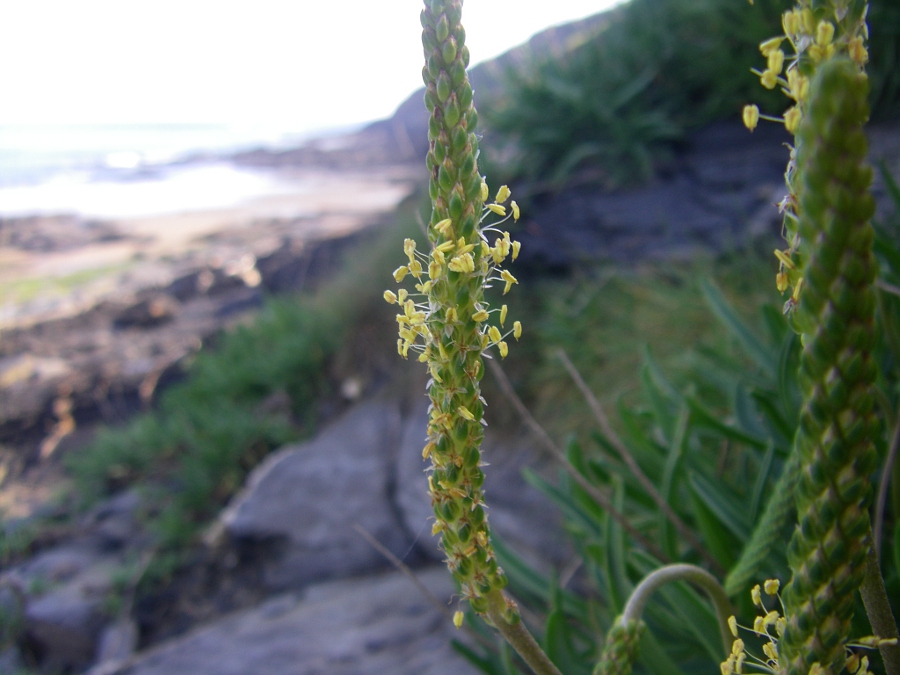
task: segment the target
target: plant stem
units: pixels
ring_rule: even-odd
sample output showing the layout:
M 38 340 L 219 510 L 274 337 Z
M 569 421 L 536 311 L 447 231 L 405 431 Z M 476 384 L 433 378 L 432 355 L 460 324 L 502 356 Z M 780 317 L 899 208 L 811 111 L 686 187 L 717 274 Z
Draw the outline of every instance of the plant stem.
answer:
M 873 539 L 876 559 L 880 559 L 883 530 L 884 513 L 886 506 L 889 484 L 890 486 L 894 466 L 900 445 L 900 415 L 893 433 L 888 454 L 885 460 L 875 506 L 874 537 Z
M 523 421 L 557 459 L 577 484 L 583 489 L 631 536 L 643 546 L 650 553 L 662 562 L 670 562 L 670 559 L 660 547 L 642 533 L 627 519 L 626 515 L 615 507 L 610 498 L 589 481 L 571 464 L 566 455 L 555 443 L 544 429 L 534 418 L 514 390 L 501 366 L 494 360 L 488 360 L 488 366 L 492 371 L 501 389 L 516 409 Z
M 860 588 L 860 592 L 874 635 L 880 638 L 898 638 L 898 629 L 889 602 L 881 572 L 876 551 L 874 546 L 870 546 L 866 560 L 864 581 Z M 900 644 L 880 645 L 879 650 L 882 657 L 887 675 L 900 675 Z M 872 541 L 872 534 L 870 529 L 868 540 Z
M 673 525 L 685 541 L 693 547 L 704 560 L 718 573 L 724 575 L 727 571 L 711 554 L 691 529 L 674 511 L 640 467 L 632 454 L 613 429 L 597 399 L 565 352 L 561 348 L 556 354 L 585 398 L 603 432 L 615 448 L 632 473 L 660 510 Z
M 487 614 L 494 626 L 527 664 L 536 675 L 562 675 L 561 671 L 553 664 L 528 630 L 519 616 L 517 609 L 514 615 L 516 620 L 511 623 L 506 618 L 511 607 L 516 607 L 514 603 L 498 590 L 492 590 L 487 597 L 488 603 Z
M 718 580 L 706 570 L 691 564 L 676 564 L 663 567 L 647 575 L 633 591 L 622 614 L 623 621 L 640 621 L 644 610 L 652 594 L 666 584 L 677 581 L 687 581 L 701 588 L 707 595 L 715 608 L 725 655 L 730 655 L 733 637 L 728 626 L 728 618 L 734 614 L 727 595 Z

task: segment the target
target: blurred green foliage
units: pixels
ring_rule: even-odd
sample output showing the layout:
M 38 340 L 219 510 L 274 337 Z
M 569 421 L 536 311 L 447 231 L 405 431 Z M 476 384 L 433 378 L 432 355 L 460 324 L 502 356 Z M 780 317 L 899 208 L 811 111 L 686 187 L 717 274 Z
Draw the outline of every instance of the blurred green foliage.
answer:
M 480 101 L 479 109 L 491 133 L 486 147 L 491 160 L 510 176 L 558 185 L 575 173 L 610 187 L 646 180 L 688 131 L 718 120 L 739 120 L 742 106 L 755 101 L 767 114 L 780 115 L 788 105 L 779 91 L 765 92 L 749 69 L 765 67 L 758 43 L 782 32 L 780 21 L 787 4 L 780 0 L 756 0 L 754 5 L 738 0 L 633 0 L 612 12 L 606 25 L 596 34 L 582 35 L 561 52 L 535 56 L 533 61 L 508 69 L 502 90 Z M 894 0 L 872 0 L 870 16 L 871 36 L 870 42 L 873 119 L 897 118 L 900 108 L 900 6 Z
M 775 303 L 766 304 L 752 289 L 767 288 L 749 260 L 720 262 L 717 268 L 683 277 L 684 286 L 656 279 L 656 297 L 647 294 L 652 276 L 621 285 L 602 278 L 578 282 L 576 294 L 555 293 L 537 339 L 545 353 L 562 344 L 610 413 L 621 445 L 600 429 L 584 402 L 577 404 L 571 379 L 547 358 L 539 369 L 543 396 L 532 396 L 532 404 L 549 416 L 548 426 L 561 434 L 555 416 L 567 410 L 571 430 L 566 450 L 571 467 L 609 497 L 625 520 L 673 561 L 703 563 L 700 550 L 686 542 L 622 459 L 621 446 L 632 455 L 672 511 L 684 521 L 725 572 L 743 566 L 730 588 L 740 624 L 753 623 L 748 587 L 767 578 L 789 579 L 785 550 L 795 518 L 794 509 L 781 510 L 775 487 L 787 464 L 801 401 L 796 381 L 799 341 Z M 545 577 L 500 542 L 495 545 L 514 597 L 522 603 L 548 654 L 565 673 L 591 673 L 606 633 L 638 581 L 663 563 L 562 469 L 556 481 L 528 472 L 525 478 L 559 506 L 576 546 L 579 565 Z M 642 641 L 636 672 L 657 675 L 715 672 L 722 658 L 713 610 L 702 596 L 685 584 L 663 588 L 644 614 L 650 630 Z M 878 300 L 879 413 L 886 422 L 876 441 L 880 466 L 884 468 L 900 402 L 900 215 L 875 225 L 881 273 Z M 892 482 L 880 523 L 882 570 L 895 613 L 900 613 L 900 469 L 895 465 L 891 478 L 882 469 L 872 478 L 876 493 L 883 480 Z M 673 322 L 664 362 L 656 359 L 658 349 L 635 349 L 639 336 L 633 335 L 630 349 L 617 333 L 634 316 L 636 325 L 648 328 L 644 303 L 660 308 L 661 322 L 682 310 L 683 318 Z M 455 646 L 484 672 L 496 675 L 527 672 L 503 644 L 492 650 Z M 604 377 L 602 350 L 637 353 L 633 390 L 622 389 L 622 379 Z M 853 636 L 871 634 L 861 602 L 855 613 Z M 884 177 L 900 214 L 900 188 L 885 171 Z M 473 620 L 469 624 L 490 640 L 490 633 Z M 704 298 L 705 312 L 694 305 L 699 295 Z M 877 657 L 872 670 L 882 673 Z M 660 333 L 648 332 L 647 343 Z M 744 557 L 754 547 L 759 555 Z

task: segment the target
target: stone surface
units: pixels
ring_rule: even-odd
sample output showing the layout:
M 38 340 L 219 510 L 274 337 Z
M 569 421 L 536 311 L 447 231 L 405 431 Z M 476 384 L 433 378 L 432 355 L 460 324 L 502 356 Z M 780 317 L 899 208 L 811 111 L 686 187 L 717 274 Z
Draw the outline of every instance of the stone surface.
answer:
M 540 471 L 541 461 L 527 439 L 498 439 L 488 429 L 482 449 L 484 461 L 488 463 L 484 487 L 492 533 L 534 564 L 545 565 L 549 561 L 563 564 L 571 555 L 571 549 L 562 530 L 562 521 L 556 506 L 524 481 L 521 471 L 526 465 Z M 432 560 L 443 561 L 444 555 L 439 546 L 440 537 L 430 533 L 434 519 L 427 488 L 425 469 L 431 464 L 422 458 L 427 422 L 427 408 L 422 406 L 406 418 L 397 463 L 397 503 L 406 527 L 416 538 L 417 547 Z
M 245 489 L 222 515 L 226 531 L 240 546 L 263 546 L 267 553 L 263 562 L 265 583 L 273 589 L 301 586 L 316 581 L 343 577 L 383 567 L 387 562 L 353 527 L 358 524 L 398 556 L 403 557 L 413 543 L 401 525 L 392 501 L 392 468 L 400 431 L 399 411 L 393 403 L 369 402 L 353 408 L 309 442 L 287 447 L 272 455 L 253 471 Z
M 382 576 L 326 583 L 310 587 L 301 595 L 287 594 L 274 597 L 257 608 L 236 613 L 140 655 L 130 666 L 113 671 L 118 675 L 472 675 L 478 672 L 451 649 L 450 639 L 464 636 L 454 630 L 448 616 L 442 613 L 407 579 L 397 571 Z M 453 592 L 450 576 L 442 566 L 422 572 L 419 577 L 432 592 L 445 602 Z

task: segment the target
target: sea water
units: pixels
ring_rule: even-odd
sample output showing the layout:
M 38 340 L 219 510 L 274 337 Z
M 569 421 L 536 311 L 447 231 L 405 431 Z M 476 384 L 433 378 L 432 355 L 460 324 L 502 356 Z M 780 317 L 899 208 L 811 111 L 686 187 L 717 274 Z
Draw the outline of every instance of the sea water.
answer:
M 256 197 L 295 193 L 298 183 L 271 171 L 252 170 L 235 164 L 228 158 L 236 152 L 257 148 L 281 149 L 298 145 L 313 134 L 294 134 L 253 129 L 236 129 L 222 125 L 147 125 L 65 126 L 0 126 L 0 217 L 64 213 L 107 219 L 156 215 L 232 207 Z

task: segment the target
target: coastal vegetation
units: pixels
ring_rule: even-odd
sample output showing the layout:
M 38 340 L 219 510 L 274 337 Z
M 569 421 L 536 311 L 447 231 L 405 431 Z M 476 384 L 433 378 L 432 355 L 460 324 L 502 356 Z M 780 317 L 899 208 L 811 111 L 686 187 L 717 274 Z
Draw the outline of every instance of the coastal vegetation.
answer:
M 458 618 L 497 647 L 456 646 L 484 672 L 501 675 L 525 671 L 521 660 L 474 615 L 528 625 L 548 659 L 566 674 L 636 670 L 659 675 L 715 670 L 732 652 L 722 646 L 720 619 L 703 595 L 684 582 L 663 586 L 635 623 L 617 620 L 644 578 L 667 563 L 686 562 L 705 568 L 723 583 L 739 623 L 751 625 L 761 604 L 790 618 L 802 600 L 786 593 L 786 609 L 777 608 L 774 591 L 761 599 L 751 590 L 769 578 L 789 582 L 801 544 L 785 546 L 796 519 L 791 491 L 783 483 L 794 467 L 794 438 L 810 383 L 797 375 L 802 349 L 818 322 L 790 324 L 773 278 L 778 263 L 768 250 L 744 250 L 677 263 L 579 265 L 555 279 L 524 274 L 512 295 L 503 297 L 504 277 L 481 298 L 479 286 L 453 286 L 452 301 L 464 296 L 471 317 L 510 304 L 510 322 L 491 316 L 491 322 L 512 333 L 513 317 L 525 327 L 522 338 L 476 329 L 465 340 L 493 348 L 516 392 L 547 431 L 563 461 L 556 481 L 529 472 L 526 479 L 560 507 L 579 556 L 576 566 L 541 576 L 497 538 L 476 586 L 462 559 L 467 549 L 452 505 L 441 515 L 458 540 L 449 547 L 473 610 Z M 385 306 L 380 294 L 397 264 L 397 241 L 408 240 L 406 270 L 425 252 L 463 238 L 454 274 L 475 270 L 481 206 L 501 218 L 514 209 L 497 182 L 485 198 L 474 160 L 465 177 L 452 176 L 476 149 L 454 135 L 472 100 L 457 81 L 444 93 L 439 63 L 433 81 L 436 108 L 454 97 L 459 106 L 452 128 L 432 130 L 435 138 L 448 137 L 444 156 L 432 158 L 433 190 L 403 203 L 392 226 L 354 250 L 326 284 L 302 297 L 272 298 L 254 321 L 223 335 L 187 366 L 184 379 L 163 392 L 152 411 L 100 434 L 95 443 L 70 459 L 76 502 L 82 506 L 132 486 L 143 496 L 146 526 L 156 539 L 156 563 L 149 566 L 142 593 L 165 582 L 253 468 L 275 447 L 311 435 L 319 422 L 348 402 L 339 394 L 341 365 L 393 347 L 394 307 Z M 489 127 L 509 141 L 499 170 L 524 185 L 586 178 L 606 188 L 637 183 L 652 176 L 691 129 L 737 115 L 750 100 L 772 113 L 785 107 L 781 95 L 762 92 L 750 70 L 764 62 L 757 44 L 780 32 L 784 2 L 757 0 L 754 6 L 731 0 L 635 0 L 613 13 L 602 33 L 513 73 L 503 94 L 479 107 Z M 857 303 L 872 305 L 875 331 L 867 351 L 874 370 L 867 395 L 868 455 L 858 463 L 873 480 L 872 540 L 896 616 L 900 584 L 900 461 L 895 462 L 900 391 L 900 219 L 874 223 L 879 273 L 866 261 L 868 295 Z M 895 119 L 900 107 L 900 8 L 888 0 L 871 2 L 869 57 L 873 119 Z M 518 424 L 518 407 L 493 374 L 482 381 L 497 426 Z M 874 633 L 852 588 L 841 609 L 840 651 L 847 639 Z M 453 33 L 458 53 L 444 46 L 452 31 L 430 47 L 452 67 L 463 62 L 461 32 Z M 488 604 L 506 583 L 525 619 Z M 389 388 L 400 393 L 418 382 L 411 370 L 398 365 Z M 464 428 L 478 426 L 475 389 L 459 413 Z M 439 9 L 460 3 L 433 1 L 428 24 L 436 36 L 444 33 Z M 472 227 L 450 238 L 441 223 L 472 217 Z M 762 655 L 764 631 L 749 632 L 746 645 Z M 502 233 L 482 255 L 505 259 Z M 432 375 L 450 381 L 432 347 Z M 452 203 L 457 182 L 472 209 Z M 426 263 L 417 282 L 435 281 L 448 271 L 430 274 Z M 900 189 L 884 174 L 897 207 Z M 417 227 L 419 218 L 432 226 L 427 239 Z M 452 150 L 456 166 L 440 172 Z M 792 668 L 806 675 L 813 662 Z M 872 656 L 865 669 L 882 668 Z

